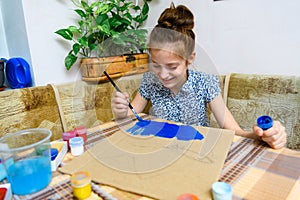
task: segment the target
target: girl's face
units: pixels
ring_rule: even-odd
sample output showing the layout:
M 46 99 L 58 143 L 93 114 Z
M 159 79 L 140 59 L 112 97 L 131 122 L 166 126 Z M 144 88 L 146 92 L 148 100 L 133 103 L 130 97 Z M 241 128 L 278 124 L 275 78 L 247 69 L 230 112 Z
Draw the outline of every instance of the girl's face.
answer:
M 151 68 L 153 72 L 160 80 L 164 86 L 168 88 L 176 95 L 179 91 L 183 84 L 186 82 L 187 78 L 187 68 L 189 63 L 192 62 L 193 58 L 188 60 L 186 60 L 172 52 L 164 50 L 156 49 L 151 49 L 150 53 L 151 53 L 152 60 L 153 64 L 152 68 Z

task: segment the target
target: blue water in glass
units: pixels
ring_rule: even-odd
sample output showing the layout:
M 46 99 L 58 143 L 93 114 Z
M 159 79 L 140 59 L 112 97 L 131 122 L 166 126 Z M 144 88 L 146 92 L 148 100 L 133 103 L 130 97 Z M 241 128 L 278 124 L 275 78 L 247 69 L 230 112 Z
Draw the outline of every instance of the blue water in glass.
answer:
M 50 182 L 52 178 L 51 166 L 49 157 L 42 156 L 40 157 L 31 158 L 27 159 L 23 159 L 16 162 L 8 168 L 8 181 L 11 183 L 12 191 L 15 194 L 21 195 L 30 194 L 38 191 L 46 187 Z

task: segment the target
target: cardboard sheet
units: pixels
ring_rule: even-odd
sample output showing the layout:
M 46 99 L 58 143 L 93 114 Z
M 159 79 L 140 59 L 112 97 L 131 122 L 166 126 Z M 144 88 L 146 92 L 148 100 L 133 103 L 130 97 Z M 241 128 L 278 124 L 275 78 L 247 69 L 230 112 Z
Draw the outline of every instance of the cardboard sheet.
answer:
M 234 131 L 201 127 L 195 127 L 198 131 L 204 135 L 204 140 L 180 141 L 175 138 L 170 139 L 151 136 L 135 136 L 128 134 L 125 130 L 134 124 L 130 124 L 119 129 L 122 129 L 112 135 L 100 141 L 90 148 L 81 156 L 75 158 L 60 169 L 61 172 L 71 174 L 77 171 L 85 170 L 91 173 L 93 181 L 103 184 L 112 186 L 123 190 L 140 194 L 154 198 L 172 200 L 184 193 L 192 193 L 197 195 L 201 200 L 212 199 L 211 186 L 218 179 L 226 157 L 234 136 Z

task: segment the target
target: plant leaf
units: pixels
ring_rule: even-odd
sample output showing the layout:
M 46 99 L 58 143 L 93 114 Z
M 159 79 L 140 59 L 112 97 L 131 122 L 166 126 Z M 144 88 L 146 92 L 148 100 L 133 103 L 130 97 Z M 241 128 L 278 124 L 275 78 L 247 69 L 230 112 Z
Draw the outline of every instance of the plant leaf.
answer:
M 95 12 L 97 14 L 106 14 L 110 12 L 113 8 L 113 5 L 109 4 L 104 4 L 106 3 L 102 4 L 101 3 L 101 7 L 100 5 Z
M 142 7 L 142 12 L 140 12 L 144 15 L 147 15 L 149 11 L 149 7 L 148 3 L 145 2 L 143 8 Z
M 83 36 L 84 37 L 78 38 L 78 40 L 79 44 L 85 47 L 88 47 L 88 41 L 87 37 Z
M 102 31 L 100 32 L 102 32 L 109 36 L 111 35 L 111 31 L 110 22 L 109 24 L 108 20 L 106 20 L 105 23 L 101 24 L 103 25 L 99 25 L 95 28 Z
M 81 0 L 81 5 L 84 10 L 88 12 L 89 11 L 91 11 L 89 6 L 87 2 L 85 0 Z
M 89 47 L 91 51 L 95 50 L 99 49 L 98 48 L 97 44 L 93 43 L 89 45 Z
M 77 56 L 76 56 L 71 53 L 70 53 L 66 56 L 65 61 L 65 66 L 67 70 L 71 70 L 70 69 L 75 62 L 76 62 L 77 58 Z
M 86 13 L 83 11 L 79 9 L 75 9 L 74 11 L 82 18 L 86 18 Z
M 120 22 L 123 24 L 130 25 L 131 23 L 131 21 L 126 19 L 127 18 L 120 18 Z
M 117 11 L 122 11 L 122 12 L 126 10 L 129 10 L 129 8 L 132 4 L 134 2 L 126 2 L 128 3 L 124 3 L 124 5 L 120 7 L 116 7 L 118 6 L 115 7 L 119 10 Z
M 77 33 L 81 34 L 81 29 L 80 29 L 75 26 L 69 26 L 68 29 L 69 30 L 73 33 Z
M 107 20 L 108 18 L 107 14 L 99 14 L 96 19 L 96 23 L 99 25 L 100 25 L 106 21 L 109 21 Z
M 74 44 L 72 49 L 75 55 L 77 55 L 80 50 L 81 47 L 80 44 L 76 43 Z
M 128 22 L 128 24 L 129 24 L 133 23 L 131 22 L 132 20 L 132 18 L 133 20 L 133 18 L 130 12 L 128 12 L 123 15 L 126 17 L 130 20 L 131 20 L 131 21 Z
M 138 6 L 134 6 L 131 8 L 135 11 L 139 11 L 141 8 L 137 5 Z
M 68 29 L 61 29 L 55 32 L 55 33 L 63 37 L 64 39 L 68 40 L 72 40 L 73 36 L 73 33 Z

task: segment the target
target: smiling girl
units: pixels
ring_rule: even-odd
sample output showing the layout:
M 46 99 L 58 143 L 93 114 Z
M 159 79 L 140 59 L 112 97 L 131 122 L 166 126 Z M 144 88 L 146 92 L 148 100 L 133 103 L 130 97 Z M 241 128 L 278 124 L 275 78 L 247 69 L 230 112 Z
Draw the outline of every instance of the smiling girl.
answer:
M 219 86 L 218 76 L 207 74 L 202 72 L 191 70 L 187 67 L 195 60 L 195 35 L 193 31 L 194 23 L 194 18 L 192 13 L 187 7 L 180 5 L 176 7 L 172 3 L 170 7 L 164 10 L 159 19 L 157 24 L 151 32 L 148 46 L 152 61 L 152 65 L 150 71 L 144 74 L 136 96 L 131 103 L 137 112 L 142 112 L 150 100 L 152 104 L 152 112 L 151 114 L 159 118 L 191 125 L 205 126 L 209 126 L 208 107 L 209 106 L 217 121 L 220 127 L 228 129 L 235 130 L 237 135 L 243 136 L 256 139 L 261 139 L 269 144 L 271 147 L 276 149 L 285 146 L 286 142 L 286 137 L 285 128 L 277 121 L 275 121 L 273 127 L 264 131 L 254 124 L 252 132 L 247 132 L 241 129 L 226 106 L 222 98 Z M 112 110 L 116 118 L 124 118 L 131 114 L 131 110 L 128 108 L 129 94 L 117 92 L 112 100 Z

